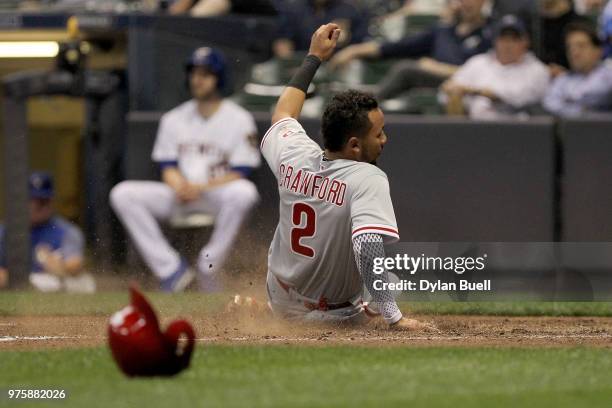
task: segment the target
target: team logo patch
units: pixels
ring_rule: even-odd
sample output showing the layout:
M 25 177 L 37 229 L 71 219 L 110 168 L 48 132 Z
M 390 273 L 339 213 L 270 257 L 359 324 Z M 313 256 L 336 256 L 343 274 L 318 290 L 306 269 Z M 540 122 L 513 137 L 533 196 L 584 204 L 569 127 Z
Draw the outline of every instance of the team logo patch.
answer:
M 298 133 L 292 129 L 288 127 L 283 127 L 280 131 L 281 137 L 284 138 L 291 136 Z

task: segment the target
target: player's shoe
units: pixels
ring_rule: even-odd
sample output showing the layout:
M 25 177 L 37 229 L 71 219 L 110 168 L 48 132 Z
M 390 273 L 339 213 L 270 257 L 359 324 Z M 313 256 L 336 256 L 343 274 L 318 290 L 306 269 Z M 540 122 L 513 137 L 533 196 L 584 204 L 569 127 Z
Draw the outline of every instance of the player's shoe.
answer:
M 194 279 L 196 275 L 195 271 L 191 268 L 189 266 L 186 261 L 182 259 L 180 264 L 177 270 L 171 275 L 167 278 L 162 280 L 160 284 L 160 289 L 165 292 L 180 292 L 185 290 Z

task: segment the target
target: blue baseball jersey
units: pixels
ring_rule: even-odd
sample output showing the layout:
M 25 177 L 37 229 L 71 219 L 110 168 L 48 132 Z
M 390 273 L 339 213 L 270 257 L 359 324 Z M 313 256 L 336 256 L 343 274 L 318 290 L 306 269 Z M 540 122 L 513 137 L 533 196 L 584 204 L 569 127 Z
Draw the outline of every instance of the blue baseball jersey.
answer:
M 58 216 L 54 216 L 47 222 L 41 225 L 32 227 L 30 235 L 31 241 L 31 270 L 34 272 L 40 272 L 44 270 L 36 258 L 35 253 L 36 248 L 41 245 L 46 245 L 53 251 L 58 251 L 66 259 L 83 256 L 84 240 L 83 235 L 78 227 L 63 218 Z M 4 235 L 5 229 L 3 225 L 0 225 L 0 267 L 6 267 L 6 251 Z

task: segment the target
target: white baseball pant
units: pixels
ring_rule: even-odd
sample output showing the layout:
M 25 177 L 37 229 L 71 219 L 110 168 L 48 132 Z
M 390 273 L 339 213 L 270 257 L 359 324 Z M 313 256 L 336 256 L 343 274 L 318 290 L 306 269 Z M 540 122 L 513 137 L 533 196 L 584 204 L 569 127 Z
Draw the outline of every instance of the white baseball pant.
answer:
M 245 179 L 240 179 L 205 192 L 196 201 L 184 204 L 179 201 L 173 189 L 163 182 L 145 181 L 123 181 L 113 188 L 110 194 L 111 205 L 127 230 L 147 265 L 159 279 L 167 278 L 178 269 L 181 259 L 180 254 L 170 245 L 160 229 L 159 221 L 167 221 L 177 210 L 183 213 L 200 212 L 215 215 L 215 223 L 211 238 L 200 252 L 197 265 L 200 272 L 211 275 L 220 269 L 236 237 L 242 223 L 250 210 L 259 200 L 257 189 L 253 183 Z
M 295 319 L 313 322 L 330 322 L 328 323 L 338 322 L 363 323 L 368 320 L 368 316 L 360 294 L 350 301 L 346 302 L 346 306 L 324 310 L 318 309 L 314 307 L 318 302 L 317 300 L 309 299 L 299 294 L 294 288 L 283 285 L 280 282 L 272 273 L 268 272 L 266 285 L 269 305 L 275 315 L 279 317 L 291 320 Z

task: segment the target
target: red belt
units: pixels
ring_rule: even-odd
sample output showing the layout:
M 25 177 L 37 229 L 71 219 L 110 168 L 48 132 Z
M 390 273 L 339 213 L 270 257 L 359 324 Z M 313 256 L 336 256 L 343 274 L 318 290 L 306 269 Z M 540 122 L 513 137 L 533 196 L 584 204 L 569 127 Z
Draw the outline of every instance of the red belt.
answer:
M 312 302 L 305 300 L 303 302 L 304 306 L 309 310 L 313 310 L 326 311 L 339 309 L 349 307 L 353 305 L 352 303 L 348 301 L 340 303 L 328 303 L 326 297 L 321 297 L 318 302 Z M 275 277 L 279 285 L 289 294 L 290 289 L 294 289 L 289 285 L 279 279 L 280 278 Z

